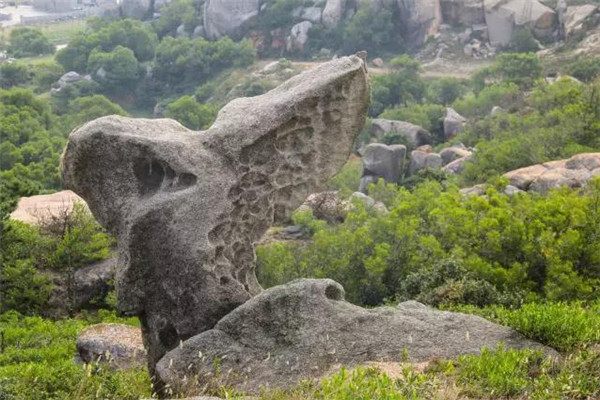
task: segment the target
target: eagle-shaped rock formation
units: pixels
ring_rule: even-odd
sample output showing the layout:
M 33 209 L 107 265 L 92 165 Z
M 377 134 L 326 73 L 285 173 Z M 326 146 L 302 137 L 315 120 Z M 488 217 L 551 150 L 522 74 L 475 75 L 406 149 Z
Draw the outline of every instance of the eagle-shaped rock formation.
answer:
M 275 221 L 283 218 L 300 205 L 309 194 L 318 190 L 346 161 L 355 137 L 363 126 L 369 102 L 369 86 L 363 59 L 354 56 L 337 59 L 300 74 L 262 96 L 236 99 L 224 107 L 209 130 L 201 132 L 190 131 L 175 121 L 166 119 L 135 119 L 113 116 L 100 118 L 88 123 L 71 133 L 62 161 L 62 175 L 66 186 L 85 199 L 97 220 L 117 236 L 120 256 L 116 282 L 118 309 L 122 314 L 140 316 L 151 373 L 159 359 L 182 341 L 212 328 L 222 317 L 260 292 L 261 288 L 255 277 L 254 244 Z

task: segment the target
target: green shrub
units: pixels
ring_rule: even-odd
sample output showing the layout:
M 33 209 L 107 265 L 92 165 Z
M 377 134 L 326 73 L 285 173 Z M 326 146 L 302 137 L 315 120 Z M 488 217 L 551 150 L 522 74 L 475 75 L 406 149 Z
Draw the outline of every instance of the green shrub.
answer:
M 54 52 L 54 47 L 40 30 L 23 27 L 19 27 L 12 30 L 10 34 L 10 44 L 7 50 L 8 53 L 14 57 L 26 57 L 37 56 L 45 54 L 49 54 Z
M 481 309 L 477 309 L 470 307 L 461 309 L 470 313 L 475 313 L 491 320 L 511 327 L 530 338 L 562 351 L 569 351 L 575 348 L 600 342 L 600 303 L 596 302 L 593 306 L 587 307 L 580 303 L 571 304 L 559 302 L 555 303 L 527 303 L 516 309 L 510 309 L 499 306 L 492 306 Z
M 459 382 L 479 395 L 483 395 L 496 397 L 501 396 L 516 396 L 525 392 L 532 382 L 532 375 L 534 370 L 539 370 L 548 363 L 544 356 L 541 352 L 526 349 L 522 350 L 506 349 L 501 345 L 495 350 L 483 348 L 479 356 L 470 355 L 459 357 L 458 362 L 457 373 Z

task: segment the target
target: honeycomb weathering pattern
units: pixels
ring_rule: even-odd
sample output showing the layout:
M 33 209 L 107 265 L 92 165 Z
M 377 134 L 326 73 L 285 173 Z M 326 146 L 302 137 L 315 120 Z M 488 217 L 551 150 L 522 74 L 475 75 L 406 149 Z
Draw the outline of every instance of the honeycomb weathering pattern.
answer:
M 346 161 L 354 139 L 363 126 L 369 101 L 369 83 L 362 59 L 352 55 L 322 64 L 287 81 L 272 91 L 258 97 L 237 99 L 224 106 L 210 130 L 200 132 L 190 131 L 175 121 L 166 119 L 151 120 L 109 116 L 89 122 L 71 133 L 61 162 L 64 184 L 85 199 L 98 221 L 117 236 L 120 256 L 116 282 L 118 308 L 121 313 L 140 316 L 151 372 L 159 359 L 183 340 L 213 327 L 219 319 L 262 290 L 256 279 L 253 245 L 275 221 L 284 217 L 300 205 L 307 195 L 318 190 Z

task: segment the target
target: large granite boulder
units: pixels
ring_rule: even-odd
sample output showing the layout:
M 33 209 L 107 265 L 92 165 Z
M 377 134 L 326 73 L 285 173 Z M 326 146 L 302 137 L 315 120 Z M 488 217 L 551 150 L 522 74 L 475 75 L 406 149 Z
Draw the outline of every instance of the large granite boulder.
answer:
M 566 37 L 570 37 L 580 32 L 584 29 L 584 23 L 592 16 L 596 13 L 598 9 L 598 5 L 588 4 L 584 4 L 582 5 L 568 6 L 564 15 L 564 22 L 563 20 L 564 28 L 564 33 Z
M 407 42 L 416 47 L 424 43 L 428 37 L 437 34 L 442 23 L 442 14 L 440 0 L 397 0 L 398 7 L 402 22 L 403 32 Z
M 113 368 L 122 369 L 140 367 L 146 365 L 146 353 L 142 341 L 141 329 L 128 325 L 113 323 L 102 323 L 100 324 L 92 325 L 86 328 L 78 334 L 76 345 L 78 356 L 84 363 L 98 362 L 110 364 Z
M 489 40 L 492 45 L 497 46 L 506 46 L 510 44 L 517 29 L 529 29 L 539 38 L 547 38 L 551 37 L 556 27 L 557 20 L 555 11 L 536 0 L 484 0 L 485 12 L 485 18 L 488 29 Z
M 403 137 L 407 142 L 409 144 L 415 147 L 430 143 L 432 140 L 431 134 L 423 128 L 417 125 L 408 122 L 402 121 L 383 119 L 379 118 L 372 121 L 371 131 L 371 135 L 378 140 L 382 140 L 387 135 L 394 134 Z
M 553 161 L 522 168 L 508 172 L 504 176 L 509 179 L 511 185 L 521 190 L 526 191 L 530 190 L 542 193 L 565 186 L 572 188 L 577 188 L 584 187 L 591 178 L 596 176 L 600 176 L 600 153 L 584 153 L 573 156 L 570 159 Z
M 204 19 L 203 24 L 206 37 L 210 39 L 217 39 L 226 35 L 231 36 L 236 38 L 241 37 L 243 28 L 259 13 L 260 5 L 260 0 L 207 0 L 204 6 Z
M 88 123 L 71 133 L 62 161 L 63 183 L 84 198 L 98 221 L 117 236 L 120 257 L 116 280 L 118 310 L 123 314 L 140 316 L 151 372 L 156 362 L 168 351 L 184 340 L 211 328 L 225 315 L 261 291 L 255 275 L 254 244 L 275 221 L 284 221 L 304 200 L 308 194 L 316 192 L 346 162 L 356 136 L 364 125 L 370 94 L 364 61 L 357 56 L 336 59 L 295 76 L 275 89 L 261 96 L 234 99 L 220 111 L 214 124 L 207 132 L 192 132 L 171 119 L 135 119 L 116 116 L 103 117 Z
M 327 28 L 333 28 L 338 25 L 342 18 L 344 14 L 346 5 L 346 0 L 327 0 L 324 8 L 322 14 L 322 21 L 323 25 Z
M 72 211 L 75 203 L 80 203 L 85 205 L 85 201 L 71 190 L 64 190 L 52 194 L 44 195 L 38 195 L 27 197 L 21 197 L 18 202 L 16 209 L 11 214 L 11 218 L 33 225 L 37 225 L 46 220 L 58 218 Z
M 359 190 L 361 192 L 365 192 L 369 183 L 375 183 L 380 177 L 390 183 L 397 183 L 403 172 L 406 153 L 407 150 L 405 145 L 387 145 L 379 143 L 373 143 L 366 146 L 362 153 L 363 168 Z
M 289 388 L 306 379 L 319 379 L 340 365 L 349 367 L 371 361 L 402 361 L 407 352 L 412 362 L 423 362 L 435 359 L 452 359 L 464 354 L 478 354 L 482 347 L 496 348 L 501 341 L 508 348 L 526 348 L 539 349 L 550 355 L 558 355 L 555 351 L 526 338 L 509 328 L 495 324 L 477 316 L 435 310 L 414 301 L 402 303 L 395 307 L 364 309 L 346 302 L 342 286 L 331 280 L 302 279 L 266 290 L 220 320 L 213 329 L 193 337 L 166 355 L 157 365 L 157 372 L 162 380 L 169 383 L 175 390 L 185 391 L 186 382 L 198 380 L 200 386 L 208 382 L 225 384 L 245 393 L 257 393 L 263 388 Z M 220 375 L 215 373 L 215 360 L 219 360 Z

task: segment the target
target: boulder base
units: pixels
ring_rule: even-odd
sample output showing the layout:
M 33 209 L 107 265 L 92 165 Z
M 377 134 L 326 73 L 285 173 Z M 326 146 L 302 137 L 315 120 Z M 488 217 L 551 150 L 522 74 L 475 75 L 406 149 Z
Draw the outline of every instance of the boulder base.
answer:
M 490 322 L 477 316 L 435 310 L 414 301 L 404 302 L 393 308 L 364 309 L 346 302 L 342 286 L 331 280 L 302 279 L 266 290 L 226 316 L 212 329 L 188 340 L 167 354 L 157 365 L 157 374 L 174 388 L 185 391 L 185 382 L 209 383 L 224 384 L 246 393 L 256 393 L 262 388 L 289 388 L 303 380 L 321 378 L 340 365 L 349 367 L 371 361 L 402 361 L 408 351 L 410 362 L 423 362 L 438 358 L 451 359 L 464 354 L 478 354 L 482 347 L 494 348 L 502 341 L 507 348 L 528 348 L 539 349 L 550 355 L 556 355 L 555 351 L 523 337 L 511 329 Z M 220 375 L 215 375 L 215 360 L 218 360 Z

